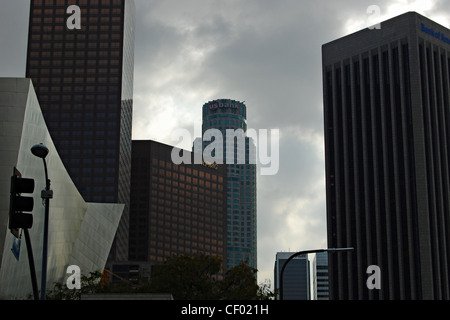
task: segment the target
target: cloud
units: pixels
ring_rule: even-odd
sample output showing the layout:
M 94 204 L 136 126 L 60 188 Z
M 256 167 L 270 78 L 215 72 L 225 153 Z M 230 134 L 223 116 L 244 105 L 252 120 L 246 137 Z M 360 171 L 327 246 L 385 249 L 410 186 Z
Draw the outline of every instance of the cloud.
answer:
M 380 6 L 380 21 L 410 10 L 421 11 L 432 19 L 438 15 L 444 23 L 449 16 L 440 12 L 445 8 L 443 1 L 350 1 L 338 1 L 252 0 L 244 1 L 197 0 L 185 1 L 163 0 L 157 1 L 137 1 L 139 9 L 148 13 L 139 21 L 136 77 L 139 81 L 135 101 L 135 135 L 154 137 L 169 143 L 170 132 L 177 127 L 190 129 L 195 121 L 201 120 L 201 106 L 212 99 L 225 98 L 247 101 L 249 128 L 260 129 L 280 128 L 280 169 L 276 176 L 258 176 L 258 258 L 259 280 L 273 279 L 273 265 L 276 251 L 311 249 L 326 247 L 326 222 L 322 101 L 321 46 L 330 41 L 369 26 L 374 16 L 366 11 L 370 4 Z
M 12 0 L 4 0 L 1 4 L 1 8 L 0 19 L 1 23 L 0 32 L 0 75 L 3 77 L 25 77 L 25 69 L 28 27 L 29 5 L 29 0 L 18 1 Z

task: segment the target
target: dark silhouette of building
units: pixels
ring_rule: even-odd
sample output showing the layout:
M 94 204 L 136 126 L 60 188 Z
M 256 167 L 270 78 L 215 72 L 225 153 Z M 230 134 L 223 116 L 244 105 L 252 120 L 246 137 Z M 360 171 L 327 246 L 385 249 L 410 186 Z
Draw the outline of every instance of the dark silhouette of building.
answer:
M 381 29 L 366 29 L 323 45 L 323 71 L 328 243 L 328 247 L 355 247 L 354 253 L 344 255 L 336 254 L 329 257 L 330 299 L 450 299 L 449 263 L 450 235 L 450 157 L 450 104 L 450 30 L 414 12 L 409 12 L 381 23 Z M 378 265 L 381 271 L 381 289 L 369 290 L 365 283 L 370 275 L 365 272 L 370 265 Z
M 134 31 L 135 9 L 133 0 L 31 0 L 26 76 L 32 79 L 48 127 L 56 147 L 70 175 L 86 202 L 125 203 L 125 208 L 110 255 L 111 260 L 126 260 L 128 256 L 128 224 L 131 152 L 131 136 L 133 93 L 134 47 Z M 70 5 L 77 5 L 80 9 L 79 19 L 80 29 L 67 27 L 67 22 L 72 16 L 67 11 Z
M 202 161 L 202 164 L 194 164 L 194 154 L 188 151 L 182 151 L 190 155 L 192 164 L 174 164 L 171 157 L 172 149 L 178 152 L 182 150 L 155 141 L 148 140 L 144 141 L 133 140 L 131 187 L 130 236 L 130 264 L 134 261 L 141 265 L 141 269 L 147 266 L 147 274 L 149 274 L 151 265 L 162 263 L 168 257 L 179 254 L 188 254 L 203 253 L 220 256 L 223 260 L 223 272 L 226 265 L 227 241 L 227 217 L 226 212 L 227 204 L 226 189 L 227 183 L 226 166 Z

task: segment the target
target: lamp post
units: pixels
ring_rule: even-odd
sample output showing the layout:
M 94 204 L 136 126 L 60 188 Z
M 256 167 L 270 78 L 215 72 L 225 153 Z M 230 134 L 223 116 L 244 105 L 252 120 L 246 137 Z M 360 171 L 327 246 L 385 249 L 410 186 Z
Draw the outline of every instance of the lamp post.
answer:
M 39 158 L 43 159 L 44 168 L 45 174 L 46 185 L 45 190 L 42 190 L 41 197 L 45 202 L 44 230 L 43 237 L 43 246 L 42 267 L 41 288 L 40 297 L 41 301 L 46 299 L 46 284 L 47 266 L 48 234 L 49 212 L 49 206 L 50 200 L 53 196 L 53 192 L 50 189 L 50 181 L 48 178 L 47 165 L 45 159 L 49 152 L 48 148 L 42 144 L 39 144 L 32 147 L 31 150 L 32 154 Z
M 281 269 L 280 276 L 280 287 L 279 285 L 280 291 L 280 300 L 283 300 L 283 275 L 286 267 L 289 262 L 296 257 L 300 255 L 312 253 L 327 252 L 349 251 L 354 250 L 354 248 L 330 248 L 328 249 L 319 249 L 302 251 L 295 253 L 288 258 L 284 263 Z

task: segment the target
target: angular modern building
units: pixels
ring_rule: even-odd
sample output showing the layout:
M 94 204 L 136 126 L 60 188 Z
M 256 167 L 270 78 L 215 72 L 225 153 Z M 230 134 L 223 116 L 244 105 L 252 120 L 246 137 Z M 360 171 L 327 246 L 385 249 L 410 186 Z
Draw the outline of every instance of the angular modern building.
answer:
M 409 12 L 383 22 L 380 29 L 365 29 L 323 45 L 322 52 L 326 174 L 328 247 L 355 247 L 354 253 L 330 255 L 329 267 L 330 299 L 450 299 L 450 129 L 450 30 L 417 13 Z M 366 284 L 369 275 L 365 272 L 370 265 L 378 265 L 381 271 L 381 289 L 369 290 Z
M 22 238 L 19 256 L 17 260 L 11 251 L 14 237 L 8 228 L 9 212 L 10 184 L 14 166 L 18 169 L 24 178 L 34 179 L 35 183 L 34 193 L 33 224 L 29 231 L 39 289 L 42 271 L 43 234 L 44 224 L 44 208 L 41 197 L 41 191 L 45 186 L 45 172 L 42 160 L 31 153 L 31 147 L 42 142 L 50 151 L 46 158 L 48 174 L 54 194 L 49 207 L 49 224 L 48 241 L 47 290 L 51 290 L 55 282 L 64 283 L 67 276 L 67 266 L 78 265 L 83 275 L 89 275 L 90 271 L 103 271 L 125 204 L 86 203 L 72 181 L 61 159 L 49 133 L 30 79 L 0 78 L 0 113 L 3 115 L 0 120 L 0 289 L 0 299 L 25 299 L 32 294 L 32 283 L 24 236 Z
M 26 76 L 32 79 L 48 127 L 56 147 L 66 168 L 85 201 L 94 202 L 124 203 L 126 206 L 111 255 L 112 260 L 126 260 L 128 256 L 128 222 L 131 152 L 131 135 L 133 96 L 134 52 L 134 33 L 135 9 L 133 0 L 31 0 Z M 80 9 L 78 22 L 80 29 L 68 27 L 73 21 L 76 11 L 68 8 L 74 4 Z
M 225 271 L 227 254 L 227 198 L 226 194 L 227 180 L 226 167 L 222 165 L 215 165 L 211 163 L 194 164 L 193 153 L 151 140 L 134 140 L 132 158 L 130 229 L 130 263 L 139 262 L 142 268 L 149 265 L 160 264 L 173 255 L 203 253 L 221 257 L 223 262 L 223 272 Z M 191 164 L 174 164 L 172 160 L 172 152 L 185 152 L 191 160 Z M 115 266 L 114 273 L 119 273 L 120 266 Z
M 226 164 L 227 170 L 227 214 L 228 220 L 227 225 L 227 243 L 228 249 L 227 268 L 229 269 L 237 265 L 242 261 L 247 260 L 250 266 L 257 268 L 257 216 L 256 169 L 256 159 L 255 146 L 253 140 L 246 136 L 247 128 L 247 109 L 245 103 L 227 99 L 219 99 L 204 104 L 203 109 L 202 137 L 195 140 L 193 148 L 194 152 L 201 153 L 218 158 L 221 162 Z M 216 144 L 215 139 L 204 135 L 210 129 L 219 131 L 223 139 L 223 145 Z M 207 148 L 213 149 L 211 154 Z M 229 135 L 227 140 L 227 129 Z

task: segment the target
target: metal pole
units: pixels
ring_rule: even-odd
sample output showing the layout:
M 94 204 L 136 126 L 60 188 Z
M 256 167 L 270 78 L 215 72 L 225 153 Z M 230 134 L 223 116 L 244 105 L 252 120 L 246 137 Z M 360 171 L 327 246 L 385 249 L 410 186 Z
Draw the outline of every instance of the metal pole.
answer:
M 280 300 L 283 300 L 284 296 L 283 287 L 283 279 L 284 271 L 287 265 L 291 260 L 300 255 L 312 253 L 316 253 L 328 251 L 327 252 L 348 251 L 355 249 L 353 248 L 331 248 L 329 249 L 319 249 L 302 251 L 295 253 L 288 258 L 283 265 L 281 269 L 280 276 L 280 287 L 279 285 L 280 291 Z
M 29 234 L 28 229 L 23 229 L 24 231 L 27 249 L 29 263 L 31 276 L 34 299 L 39 300 L 37 281 L 34 262 L 31 243 Z
M 48 245 L 48 235 L 49 213 L 49 204 L 50 200 L 47 196 L 45 199 L 45 212 L 44 223 L 43 246 L 42 269 L 41 285 L 40 300 L 46 300 L 46 285 L 47 267 Z M 43 161 L 44 163 L 45 176 L 46 182 L 46 191 L 50 191 L 50 180 L 48 179 L 48 175 L 46 162 L 44 157 Z

